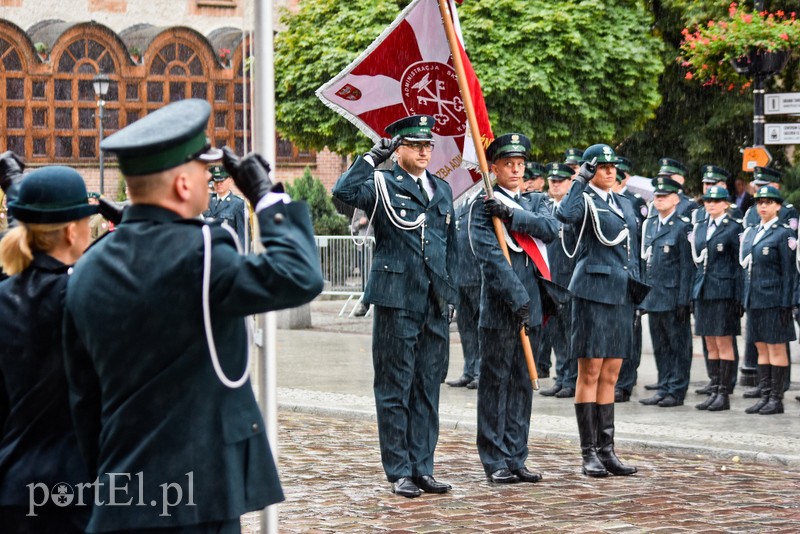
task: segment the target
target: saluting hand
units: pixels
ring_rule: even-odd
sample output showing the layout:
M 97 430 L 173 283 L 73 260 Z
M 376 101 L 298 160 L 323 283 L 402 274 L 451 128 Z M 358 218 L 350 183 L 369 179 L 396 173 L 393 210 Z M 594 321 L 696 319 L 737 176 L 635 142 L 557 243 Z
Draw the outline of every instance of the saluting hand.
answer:
M 241 159 L 228 147 L 222 147 L 223 155 L 223 165 L 233 179 L 236 185 L 248 201 L 255 207 L 261 198 L 272 189 L 272 183 L 269 177 L 270 165 L 258 153 L 252 153 Z
M 596 172 L 596 162 L 597 158 L 593 158 L 590 162 L 584 162 L 579 169 L 575 179 L 584 183 L 588 183 L 594 176 Z
M 369 155 L 373 162 L 376 166 L 387 160 L 400 144 L 401 140 L 400 136 L 396 136 L 392 139 L 382 138 L 364 156 Z

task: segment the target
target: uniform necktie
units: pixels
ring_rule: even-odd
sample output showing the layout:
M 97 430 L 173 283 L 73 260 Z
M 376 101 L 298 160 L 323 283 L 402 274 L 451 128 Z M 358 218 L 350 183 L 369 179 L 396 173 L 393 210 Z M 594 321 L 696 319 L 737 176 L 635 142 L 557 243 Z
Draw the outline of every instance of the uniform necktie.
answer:
M 423 179 L 424 178 L 420 178 L 416 180 L 416 181 L 425 202 L 425 204 L 428 204 L 430 199 L 422 181 Z
M 656 233 L 658 233 L 660 231 L 662 224 L 660 219 L 657 220 L 656 229 Z
M 518 193 L 516 193 L 513 197 L 513 199 L 517 202 L 519 202 L 520 198 L 520 194 Z
M 765 231 L 765 227 L 762 225 L 758 225 L 756 233 L 754 240 L 754 244 L 756 243 L 762 238 Z
M 613 193 L 609 193 L 607 201 L 608 204 L 616 213 L 621 214 L 621 210 L 619 206 L 615 201 Z
M 707 233 L 707 238 L 712 236 L 716 228 L 716 222 L 713 220 L 709 223 Z

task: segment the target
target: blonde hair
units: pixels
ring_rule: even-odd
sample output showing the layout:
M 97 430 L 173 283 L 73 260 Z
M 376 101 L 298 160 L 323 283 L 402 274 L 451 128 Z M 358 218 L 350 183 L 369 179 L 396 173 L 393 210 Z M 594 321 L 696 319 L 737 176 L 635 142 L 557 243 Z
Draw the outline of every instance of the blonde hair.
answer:
M 31 224 L 18 222 L 18 225 L 9 230 L 0 242 L 0 265 L 5 273 L 10 276 L 14 275 L 23 271 L 29 266 L 33 259 L 33 251 L 50 252 L 61 241 L 63 234 L 62 230 L 68 226 L 72 221 L 67 222 L 50 224 Z
M 138 200 L 162 197 L 172 181 L 171 180 L 175 175 L 175 167 L 167 170 L 145 175 L 125 176 L 126 185 L 128 189 L 128 197 L 134 200 Z

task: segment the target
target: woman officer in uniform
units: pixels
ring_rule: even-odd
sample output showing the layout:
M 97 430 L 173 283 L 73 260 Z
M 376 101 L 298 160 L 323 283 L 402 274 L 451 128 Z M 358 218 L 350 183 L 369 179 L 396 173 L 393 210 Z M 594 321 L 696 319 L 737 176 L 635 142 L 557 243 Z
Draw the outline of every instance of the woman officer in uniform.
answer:
M 745 411 L 764 415 L 784 413 L 782 402 L 785 381 L 789 363 L 786 344 L 796 339 L 792 315 L 792 307 L 797 304 L 794 292 L 796 277 L 794 262 L 794 249 L 797 245 L 793 232 L 788 225 L 780 224 L 778 216 L 783 200 L 778 189 L 766 185 L 758 188 L 754 196 L 760 222 L 758 226 L 748 227 L 743 235 L 740 254 L 740 263 L 744 271 L 744 305 L 748 313 L 747 324 L 748 339 L 755 343 L 758 354 L 758 370 L 762 393 L 761 400 Z
M 84 531 L 91 506 L 58 506 L 50 494 L 62 483 L 64 497 L 74 497 L 76 483 L 87 483 L 91 481 L 80 453 L 69 410 L 69 400 L 62 348 L 63 299 L 71 268 L 90 243 L 89 217 L 97 212 L 97 206 L 89 204 L 83 178 L 70 167 L 51 166 L 41 168 L 27 175 L 20 185 L 18 198 L 9 202 L 9 211 L 19 224 L 10 230 L 0 242 L 0 265 L 11 277 L 0 284 L 0 459 L 0 533 L 70 533 Z M 31 515 L 31 502 L 46 503 L 35 507 Z
M 583 163 L 567 195 L 562 201 L 557 212 L 558 219 L 565 223 L 573 224 L 578 233 L 577 262 L 569 287 L 573 297 L 572 320 L 572 351 L 578 359 L 578 375 L 575 399 L 575 407 L 580 439 L 584 474 L 595 477 L 634 474 L 637 468 L 623 465 L 614 453 L 614 389 L 623 359 L 629 356 L 632 345 L 634 306 L 644 298 L 648 286 L 639 282 L 639 264 L 636 216 L 629 200 L 612 192 L 616 179 L 617 156 L 609 145 L 597 144 L 587 148 L 583 155 Z
M 707 218 L 695 223 L 690 239 L 693 257 L 697 270 L 692 291 L 695 316 L 695 335 L 704 337 L 708 351 L 708 365 L 711 382 L 709 387 L 711 394 L 707 400 L 695 406 L 698 410 L 720 411 L 729 409 L 729 386 L 736 370 L 734 358 L 734 337 L 741 334 L 740 317 L 743 312 L 742 301 L 742 271 L 738 266 L 739 250 L 739 237 L 742 231 L 742 225 L 727 214 L 728 203 L 728 190 L 719 186 L 711 186 L 705 192 L 702 199 Z

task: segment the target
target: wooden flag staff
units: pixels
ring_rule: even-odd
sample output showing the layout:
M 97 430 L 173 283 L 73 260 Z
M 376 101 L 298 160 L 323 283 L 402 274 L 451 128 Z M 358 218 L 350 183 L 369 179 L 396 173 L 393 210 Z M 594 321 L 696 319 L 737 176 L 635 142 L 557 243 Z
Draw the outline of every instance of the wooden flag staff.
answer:
M 454 27 L 452 18 L 447 0 L 438 0 L 446 35 L 453 60 L 453 65 L 456 72 L 459 87 L 466 111 L 471 135 L 477 155 L 486 194 L 488 198 L 493 198 L 493 191 L 491 182 L 489 178 L 489 170 L 471 95 Z M 520 330 L 520 338 L 533 389 L 539 390 L 538 376 L 531 345 L 526 331 L 523 326 Z M 497 217 L 492 217 L 494 230 L 505 259 L 511 263 L 507 245 L 505 241 L 501 220 Z

